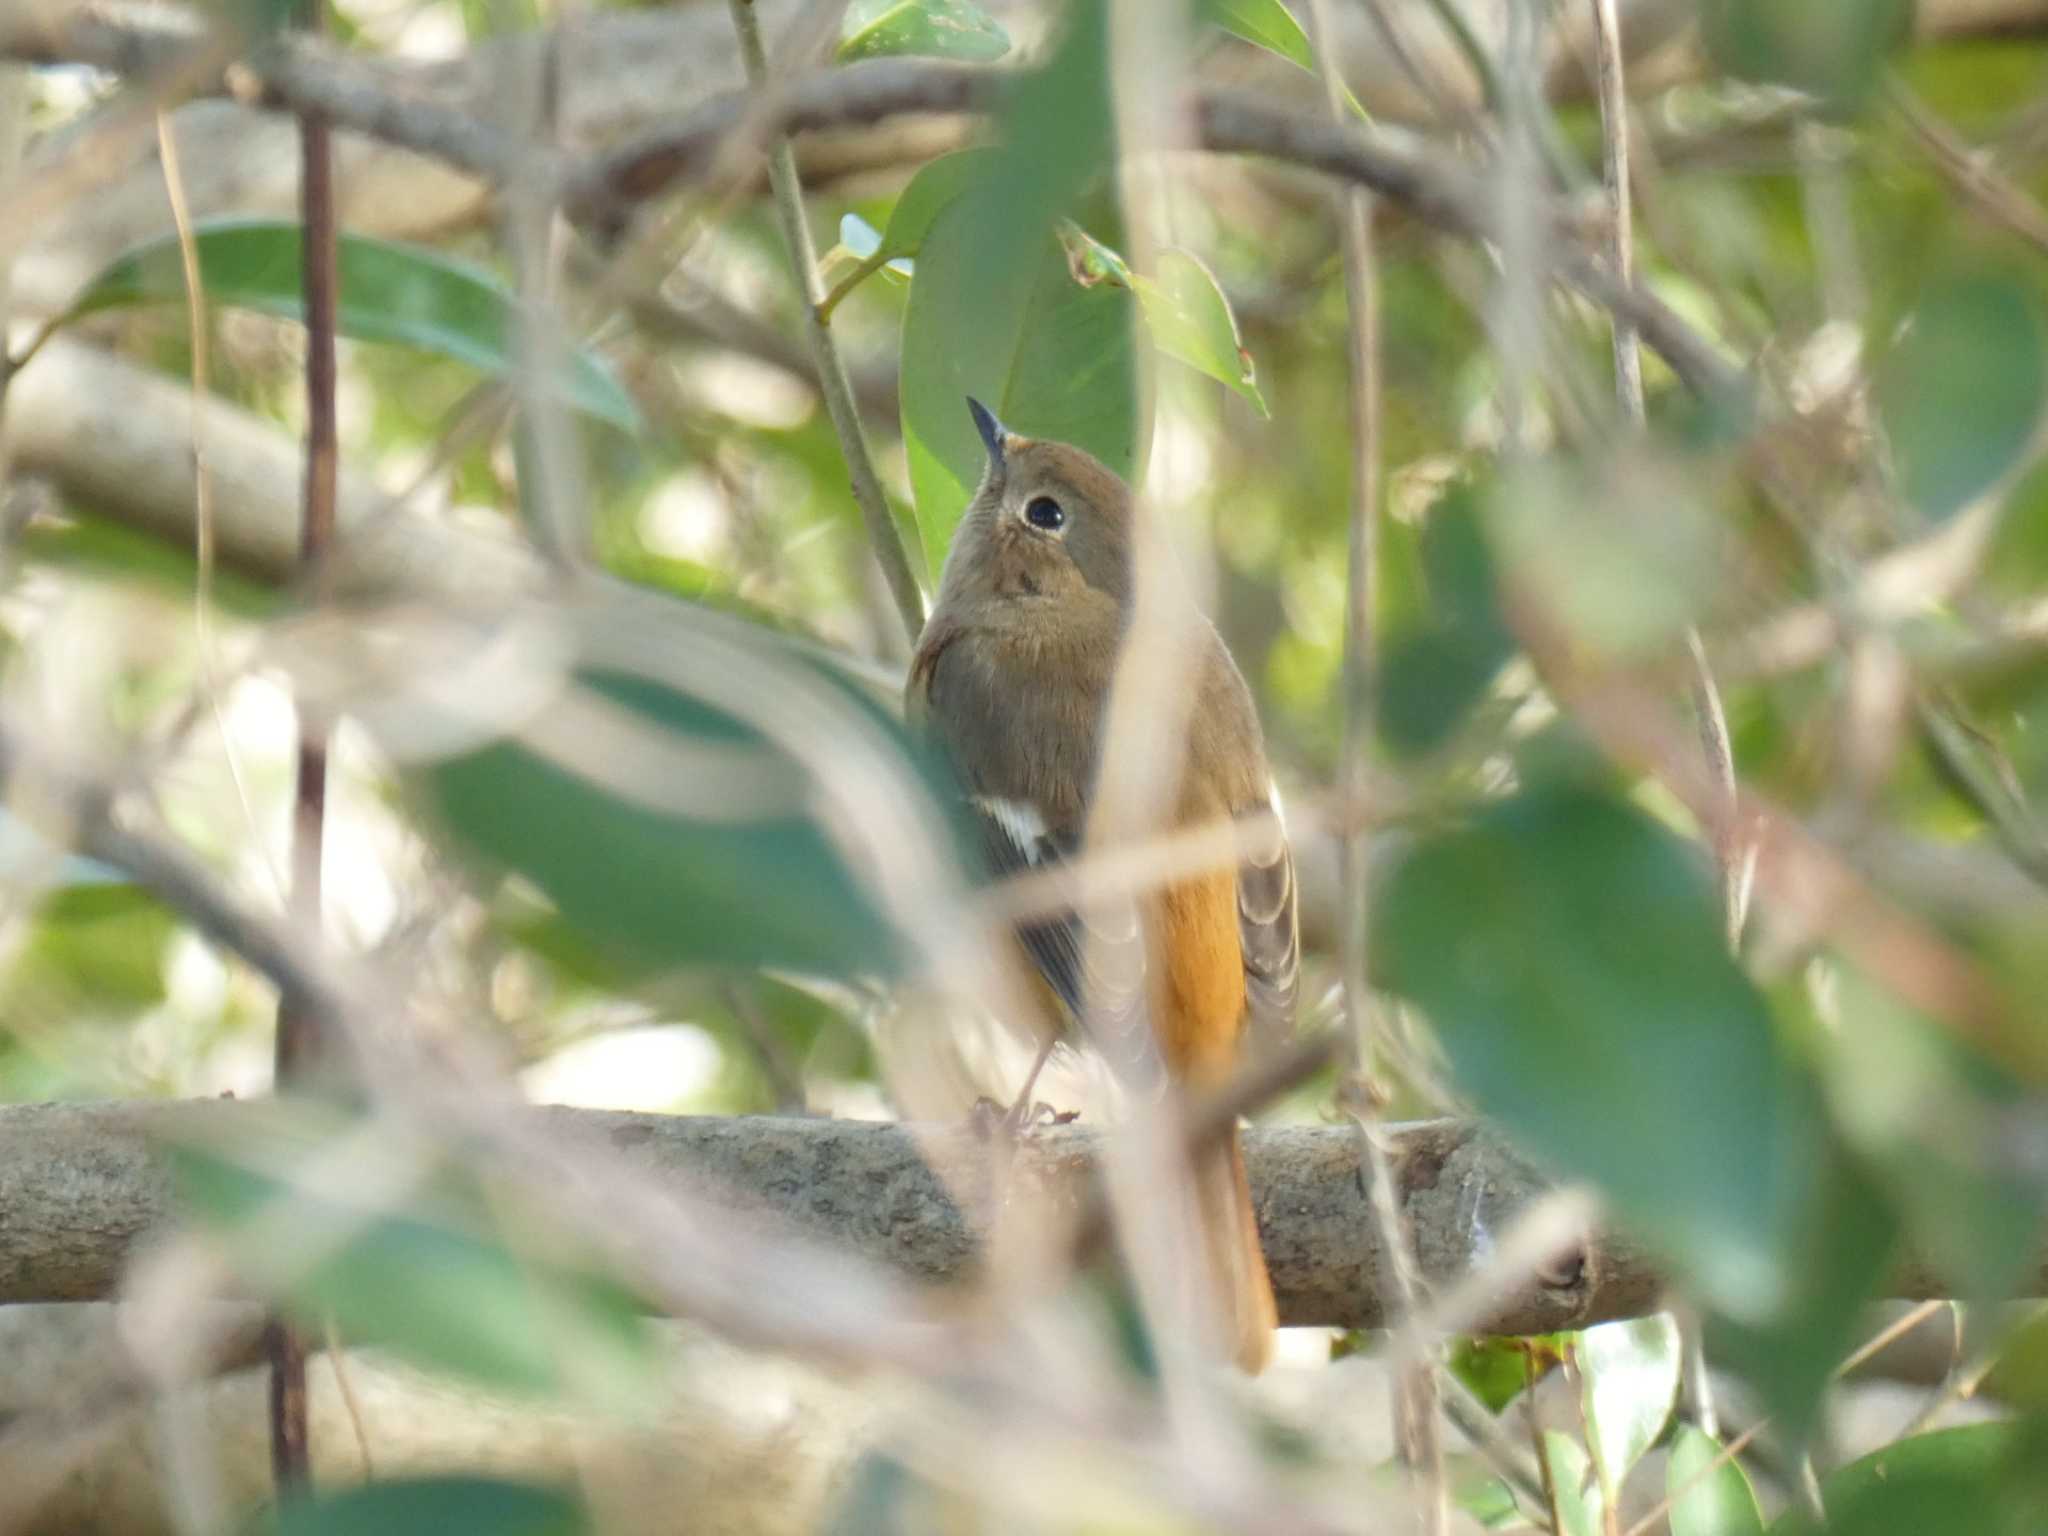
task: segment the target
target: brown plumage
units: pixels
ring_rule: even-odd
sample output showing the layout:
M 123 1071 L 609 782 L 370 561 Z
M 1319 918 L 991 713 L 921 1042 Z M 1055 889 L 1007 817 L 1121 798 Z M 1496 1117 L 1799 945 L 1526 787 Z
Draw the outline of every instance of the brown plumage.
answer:
M 935 608 L 916 652 L 908 689 L 908 711 L 946 747 L 985 818 L 990 856 L 1000 871 L 1078 852 L 1095 780 L 1100 733 L 1132 601 L 1133 503 L 1117 475 L 1078 448 L 1008 434 L 981 406 L 971 406 L 990 452 L 987 471 L 954 536 Z M 1284 1026 L 1291 1021 L 1299 956 L 1293 870 L 1285 838 L 1245 832 L 1237 866 L 1178 881 L 1146 897 L 1119 931 L 1100 918 L 1092 943 L 1143 942 L 1141 966 L 1115 968 L 1117 977 L 1143 973 L 1157 1059 L 1173 1081 L 1198 1093 L 1219 1085 L 1235 1068 L 1250 1016 Z M 1192 826 L 1273 809 L 1274 794 L 1253 702 L 1219 635 L 1204 621 L 1190 669 L 1195 693 L 1173 826 Z M 1240 1365 L 1255 1372 L 1268 1360 L 1276 1313 L 1236 1132 L 1193 1172 L 1207 1269 Z M 1088 970 L 1078 915 L 1026 926 L 1018 935 L 1057 1004 L 1032 1023 L 1046 1042 L 1068 1032 L 1084 1007 L 1098 1027 L 1095 1041 L 1127 1075 L 1150 1052 L 1117 1050 L 1116 1023 L 1136 1011 Z

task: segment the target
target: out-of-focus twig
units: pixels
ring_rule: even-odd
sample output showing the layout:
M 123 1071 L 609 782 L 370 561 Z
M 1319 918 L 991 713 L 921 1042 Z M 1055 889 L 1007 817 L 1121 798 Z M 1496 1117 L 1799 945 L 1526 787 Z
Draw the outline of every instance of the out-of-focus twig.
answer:
M 788 255 L 804 309 L 804 330 L 828 413 L 845 457 L 854 497 L 867 528 L 870 544 L 890 589 L 910 643 L 914 645 L 924 623 L 924 600 L 868 449 L 847 373 L 822 309 L 823 297 L 814 243 L 807 220 L 794 154 L 786 134 L 778 134 L 769 146 L 768 176 Z M 763 93 L 769 86 L 768 65 L 753 0 L 729 0 L 751 89 Z
M 1384 1308 L 1396 1329 L 1405 1332 L 1411 1364 L 1394 1371 L 1394 1422 L 1428 1532 L 1445 1531 L 1450 1513 L 1432 1348 L 1419 1334 L 1417 1275 L 1410 1234 L 1394 1188 L 1392 1164 L 1377 1119 L 1373 1010 L 1368 963 L 1371 918 L 1368 831 L 1361 823 L 1347 830 L 1340 843 L 1340 969 L 1356 1092 L 1349 1095 L 1370 1187 L 1368 1205 L 1380 1249 L 1386 1255 Z M 1369 791 L 1376 694 L 1375 644 L 1381 437 L 1378 274 L 1370 193 L 1359 187 L 1341 187 L 1334 199 L 1342 252 L 1348 313 L 1348 418 L 1351 477 L 1343 665 L 1344 711 L 1338 790 L 1348 802 L 1362 805 Z M 1339 125 L 1346 121 L 1346 89 L 1338 68 L 1338 41 L 1328 0 L 1313 0 L 1310 8 L 1328 114 Z
M 1988 153 L 1975 149 L 1913 93 L 1896 74 L 1886 82 L 1884 96 L 1939 173 L 1964 199 L 1997 225 L 2041 251 L 2048 254 L 2048 209 L 2002 172 Z

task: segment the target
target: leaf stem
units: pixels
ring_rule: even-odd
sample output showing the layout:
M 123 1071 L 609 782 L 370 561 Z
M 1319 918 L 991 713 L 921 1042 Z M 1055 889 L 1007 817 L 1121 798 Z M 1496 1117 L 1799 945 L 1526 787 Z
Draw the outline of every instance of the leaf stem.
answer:
M 889 254 L 886 247 L 882 247 L 860 262 L 815 305 L 816 316 L 821 325 L 828 325 L 832 315 L 841 301 L 856 287 L 895 258 Z

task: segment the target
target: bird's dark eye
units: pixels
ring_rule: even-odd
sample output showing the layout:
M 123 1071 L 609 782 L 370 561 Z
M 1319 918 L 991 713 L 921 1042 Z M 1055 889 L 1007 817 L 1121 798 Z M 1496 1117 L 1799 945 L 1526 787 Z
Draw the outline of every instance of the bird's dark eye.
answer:
M 1025 507 L 1024 514 L 1026 521 L 1036 528 L 1047 531 L 1059 531 L 1066 523 L 1066 515 L 1059 503 L 1050 497 L 1040 496 L 1032 499 Z

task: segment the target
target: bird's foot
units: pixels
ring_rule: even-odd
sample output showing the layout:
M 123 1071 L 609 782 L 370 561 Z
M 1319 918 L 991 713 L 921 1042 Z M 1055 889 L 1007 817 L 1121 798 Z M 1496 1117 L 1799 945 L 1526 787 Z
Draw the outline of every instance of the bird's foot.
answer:
M 1007 1106 L 987 1096 L 978 1098 L 970 1111 L 969 1120 L 978 1137 L 986 1141 L 1000 1137 L 1006 1140 L 1016 1140 L 1024 1131 L 1043 1125 L 1066 1125 L 1078 1120 L 1080 1112 L 1075 1110 L 1061 1111 L 1043 1101 L 1032 1102 L 1022 1098 Z

